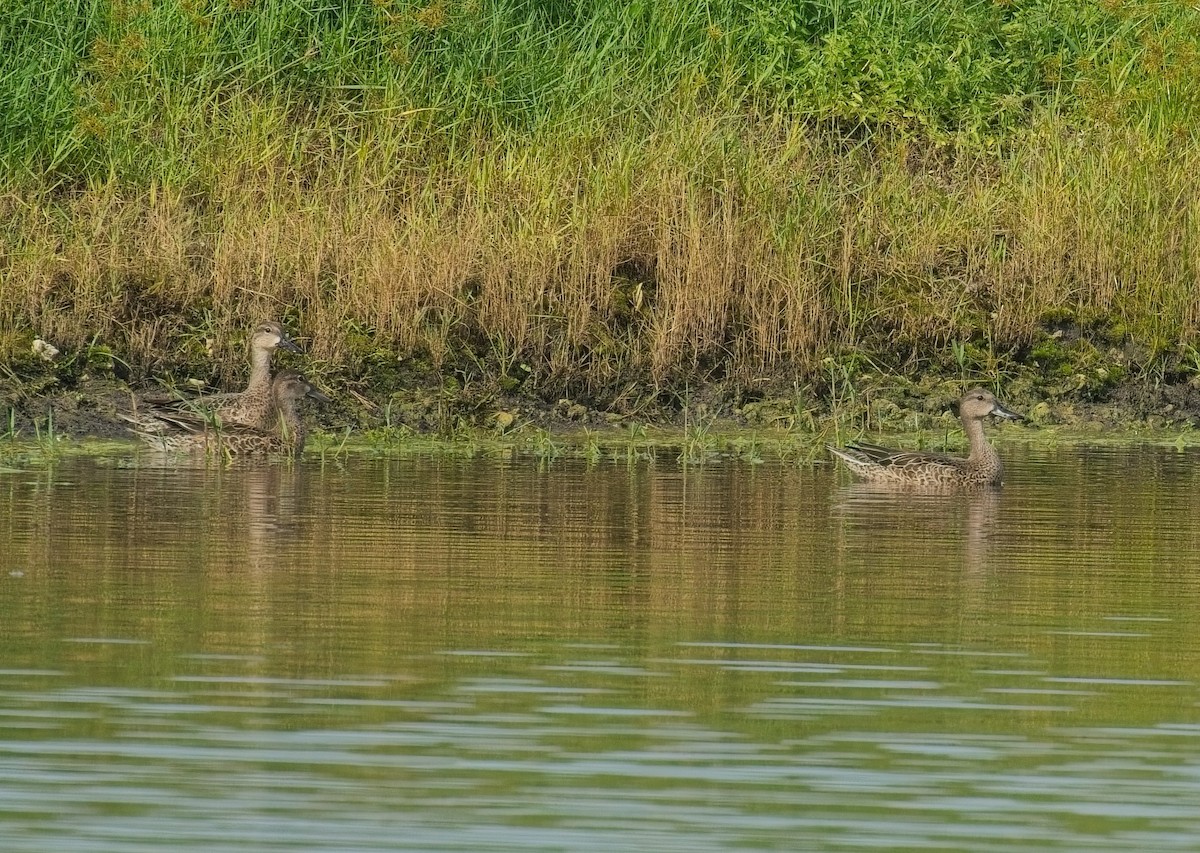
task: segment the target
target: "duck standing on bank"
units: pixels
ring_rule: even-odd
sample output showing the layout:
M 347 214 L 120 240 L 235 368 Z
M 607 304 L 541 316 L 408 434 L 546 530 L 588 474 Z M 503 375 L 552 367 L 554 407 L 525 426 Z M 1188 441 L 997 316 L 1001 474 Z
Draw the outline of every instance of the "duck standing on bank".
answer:
M 134 399 L 132 417 L 122 416 L 124 420 L 136 425 L 142 422 L 150 423 L 157 419 L 170 420 L 184 413 L 218 418 L 222 425 L 243 425 L 267 431 L 273 429 L 278 418 L 273 406 L 271 369 L 273 353 L 277 348 L 299 353 L 300 349 L 276 321 L 264 321 L 256 327 L 249 340 L 251 369 L 247 386 L 243 391 L 166 399 Z
M 990 416 L 1019 420 L 1025 418 L 1001 404 L 992 393 L 982 388 L 973 388 L 960 399 L 959 413 L 969 445 L 969 452 L 966 458 L 931 452 L 896 450 L 866 443 L 851 444 L 842 449 L 827 445 L 829 451 L 844 461 L 852 473 L 869 482 L 884 484 L 926 486 L 967 486 L 1000 485 L 1004 469 L 1001 459 L 984 435 L 983 420 Z
M 251 369 L 247 386 L 243 391 L 229 394 L 210 395 L 184 405 L 190 408 L 199 405 L 212 410 L 225 426 L 236 424 L 268 430 L 273 428 L 277 419 L 273 406 L 272 377 L 271 370 L 273 353 L 277 348 L 299 353 L 300 349 L 288 335 L 280 324 L 274 321 L 265 321 L 257 326 L 250 339 Z

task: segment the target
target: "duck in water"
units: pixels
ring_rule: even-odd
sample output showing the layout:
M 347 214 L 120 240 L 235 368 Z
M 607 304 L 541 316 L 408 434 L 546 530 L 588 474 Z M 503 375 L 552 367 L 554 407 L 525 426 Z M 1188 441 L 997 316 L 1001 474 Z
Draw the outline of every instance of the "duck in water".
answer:
M 869 483 L 923 486 L 957 486 L 998 485 L 1002 482 L 1003 468 L 1001 459 L 984 435 L 983 420 L 990 416 L 1019 420 L 1025 418 L 1001 404 L 992 393 L 982 388 L 973 388 L 960 399 L 959 413 L 969 445 L 968 456 L 961 457 L 929 452 L 896 450 L 866 443 L 849 444 L 845 449 L 826 445 L 830 452 L 844 461 L 851 472 Z
M 235 456 L 278 454 L 296 455 L 302 451 L 306 441 L 307 432 L 298 410 L 298 403 L 306 397 L 329 403 L 330 398 L 314 386 L 300 373 L 290 370 L 279 371 L 271 384 L 271 408 L 277 418 L 269 430 L 238 423 L 227 423 L 218 416 L 200 410 L 165 412 L 160 409 L 143 415 L 126 416 L 135 434 L 153 448 L 170 452 L 209 452 Z

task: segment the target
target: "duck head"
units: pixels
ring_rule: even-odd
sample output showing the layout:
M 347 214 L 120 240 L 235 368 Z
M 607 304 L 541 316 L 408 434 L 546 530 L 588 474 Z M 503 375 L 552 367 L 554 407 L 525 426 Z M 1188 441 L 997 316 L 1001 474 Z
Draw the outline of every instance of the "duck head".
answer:
M 1024 420 L 1024 416 L 1009 409 L 997 400 L 993 394 L 985 389 L 977 387 L 969 391 L 961 398 L 959 409 L 960 417 L 964 420 L 981 420 L 989 416 L 994 416 L 1014 420 Z

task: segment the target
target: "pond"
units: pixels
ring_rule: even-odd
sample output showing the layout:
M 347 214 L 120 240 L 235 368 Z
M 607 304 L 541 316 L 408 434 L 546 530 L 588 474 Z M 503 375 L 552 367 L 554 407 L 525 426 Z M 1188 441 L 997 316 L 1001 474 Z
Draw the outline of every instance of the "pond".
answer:
M 3 851 L 486 850 L 1192 850 L 1200 833 L 1200 451 L 1148 447 L 1030 449 L 1009 448 L 1005 488 L 974 495 L 895 494 L 856 487 L 834 466 L 721 462 L 686 467 L 669 458 L 628 464 L 434 457 L 232 468 L 165 466 L 130 458 L 85 458 L 0 474 L 0 843 Z

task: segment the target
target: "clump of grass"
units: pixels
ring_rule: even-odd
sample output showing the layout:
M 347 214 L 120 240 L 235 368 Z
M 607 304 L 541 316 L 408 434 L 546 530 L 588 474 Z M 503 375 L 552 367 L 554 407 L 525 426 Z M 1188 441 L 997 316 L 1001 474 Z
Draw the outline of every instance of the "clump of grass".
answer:
M 32 439 L 33 445 L 36 449 L 36 456 L 43 461 L 53 461 L 59 457 L 63 436 L 56 431 L 53 413 L 51 409 L 44 419 L 35 418 L 33 422 L 34 432 Z

